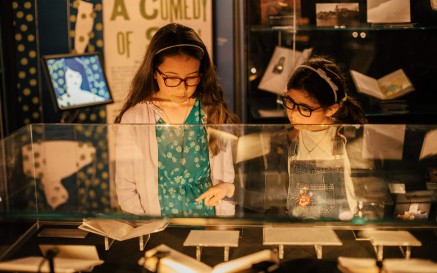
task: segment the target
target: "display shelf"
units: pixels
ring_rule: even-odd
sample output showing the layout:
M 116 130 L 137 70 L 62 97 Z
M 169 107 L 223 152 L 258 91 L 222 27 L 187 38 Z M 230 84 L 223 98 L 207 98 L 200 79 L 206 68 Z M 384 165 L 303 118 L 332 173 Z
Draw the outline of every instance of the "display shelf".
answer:
M 192 230 L 187 237 L 183 245 L 186 246 L 192 246 L 196 247 L 196 260 L 201 260 L 202 248 L 207 247 L 224 247 L 224 261 L 229 261 L 229 255 L 230 247 L 238 247 L 239 235 L 239 231 L 235 231 L 227 230 L 223 231 L 217 230 Z
M 330 27 L 304 26 L 298 26 L 295 28 L 292 26 L 275 26 L 271 27 L 259 26 L 254 26 L 250 27 L 249 31 L 254 33 L 259 32 L 279 32 L 277 31 L 294 32 L 298 33 L 300 32 L 323 31 L 414 31 L 418 30 L 425 31 L 429 30 L 431 31 L 437 29 L 437 26 L 432 26 L 406 25 L 377 25 L 373 26 L 371 25 L 367 25 L 352 27 L 344 27 L 340 26 L 336 27 Z
M 257 101 L 269 105 L 275 102 L 276 96 L 263 90 L 258 87 L 276 47 L 280 46 L 299 51 L 309 48 L 313 48 L 313 55 L 325 55 L 333 58 L 342 69 L 346 77 L 350 96 L 357 98 L 363 107 L 370 120 L 377 123 L 414 123 L 429 124 L 437 114 L 437 110 L 432 105 L 437 89 L 433 76 L 437 71 L 432 61 L 437 58 L 437 13 L 431 7 L 429 3 L 411 3 L 411 22 L 403 23 L 372 24 L 367 22 L 366 5 L 359 2 L 359 25 L 342 27 L 328 26 L 317 26 L 315 15 L 315 1 L 299 1 L 301 8 L 296 20 L 296 25 L 291 24 L 283 26 L 269 26 L 262 20 L 260 3 L 242 0 L 238 2 L 246 11 L 239 14 L 238 22 L 242 22 L 240 37 L 244 37 L 236 46 L 243 54 L 241 67 L 245 70 L 237 73 L 237 95 L 241 104 L 237 110 L 243 122 L 252 123 L 268 123 L 272 121 L 271 117 L 264 118 L 257 115 L 258 108 L 270 110 L 276 106 L 259 107 Z M 406 101 L 409 107 L 408 112 L 387 113 L 377 107 L 375 99 L 358 93 L 350 74 L 350 70 L 354 70 L 374 78 L 379 78 L 402 67 L 416 89 L 413 93 L 397 98 Z M 416 107 L 418 104 L 426 106 L 424 108 Z
M 314 246 L 316 253 L 317 259 L 322 259 L 323 251 L 323 246 L 341 246 L 342 243 L 336 234 L 333 229 L 325 227 L 276 227 L 264 227 L 263 232 L 263 245 L 277 245 L 279 249 L 278 252 L 279 259 L 283 259 L 284 255 L 284 246 Z

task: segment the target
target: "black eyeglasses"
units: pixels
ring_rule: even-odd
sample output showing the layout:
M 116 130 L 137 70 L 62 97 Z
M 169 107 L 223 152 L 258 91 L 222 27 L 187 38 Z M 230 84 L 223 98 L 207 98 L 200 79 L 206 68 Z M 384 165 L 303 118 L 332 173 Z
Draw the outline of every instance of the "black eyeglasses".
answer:
M 287 108 L 291 110 L 292 110 L 297 106 L 298 111 L 302 116 L 306 117 L 310 117 L 313 111 L 314 111 L 319 109 L 323 107 L 313 108 L 309 108 L 308 106 L 300 104 L 298 104 L 291 99 L 290 97 L 286 96 L 281 96 L 282 104 Z
M 191 87 L 196 86 L 198 85 L 201 79 L 201 77 L 199 76 L 187 77 L 184 79 L 183 79 L 179 77 L 171 76 L 167 76 L 162 72 L 158 69 L 155 70 L 163 77 L 164 83 L 167 87 L 175 87 L 179 86 L 183 81 L 187 87 Z

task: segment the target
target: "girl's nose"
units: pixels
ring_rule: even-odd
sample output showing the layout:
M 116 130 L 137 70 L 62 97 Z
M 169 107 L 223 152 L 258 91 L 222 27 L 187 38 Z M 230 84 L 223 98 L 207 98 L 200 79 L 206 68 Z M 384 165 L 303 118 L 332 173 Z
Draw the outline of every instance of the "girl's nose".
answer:
M 297 120 L 301 116 L 296 107 L 293 110 L 287 109 L 287 115 L 289 118 L 290 122 Z
M 177 88 L 178 95 L 185 95 L 186 91 L 187 91 L 188 87 L 184 81 L 182 81 L 180 85 Z
M 294 107 L 292 110 L 288 109 L 286 110 L 292 115 L 300 115 L 299 111 L 298 111 L 297 107 Z

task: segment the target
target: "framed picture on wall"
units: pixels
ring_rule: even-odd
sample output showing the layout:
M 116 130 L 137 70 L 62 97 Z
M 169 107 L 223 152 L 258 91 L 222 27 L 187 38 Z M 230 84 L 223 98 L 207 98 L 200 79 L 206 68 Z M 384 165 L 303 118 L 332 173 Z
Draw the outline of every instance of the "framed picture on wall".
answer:
M 316 3 L 316 25 L 319 27 L 337 27 L 356 26 L 360 26 L 359 7 L 359 3 Z
M 98 106 L 113 103 L 112 93 L 111 93 L 102 62 L 99 53 L 84 53 L 82 54 L 70 54 L 48 55 L 43 56 L 43 66 L 49 87 L 56 109 L 60 111 L 71 110 L 75 110 L 81 108 Z
M 301 16 L 301 0 L 260 0 L 260 5 L 261 25 L 266 26 L 272 27 L 279 26 L 293 26 L 294 22 L 294 15 L 296 15 L 296 21 L 299 25 Z
M 407 23 L 411 22 L 410 0 L 367 0 L 367 22 L 372 23 L 378 24 L 391 23 Z

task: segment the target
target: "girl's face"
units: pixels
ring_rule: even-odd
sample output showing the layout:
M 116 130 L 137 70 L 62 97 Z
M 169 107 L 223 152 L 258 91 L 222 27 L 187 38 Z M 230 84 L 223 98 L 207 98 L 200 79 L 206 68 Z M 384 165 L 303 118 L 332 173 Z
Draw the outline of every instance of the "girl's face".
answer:
M 327 109 L 326 110 L 321 107 L 317 100 L 311 98 L 305 90 L 289 89 L 284 95 L 288 100 L 288 108 L 286 107 L 288 117 L 291 123 L 292 124 L 297 125 L 296 128 L 299 129 L 299 125 L 309 125 L 334 124 L 330 117 L 336 112 L 338 107 L 335 107 L 335 104 Z M 311 130 L 320 130 L 320 128 L 314 127 L 309 126 L 304 129 Z M 294 102 L 294 108 L 292 107 Z
M 159 88 L 159 92 L 156 93 L 156 96 L 162 99 L 178 103 L 182 103 L 188 100 L 194 93 L 201 79 L 200 70 L 200 60 L 194 58 L 186 55 L 177 55 L 165 57 L 163 63 L 159 66 L 155 72 L 154 76 L 158 83 Z
M 80 89 L 80 88 L 82 81 L 82 77 L 80 73 L 73 70 L 69 68 L 67 68 L 65 73 L 65 77 L 67 88 L 71 90 Z

